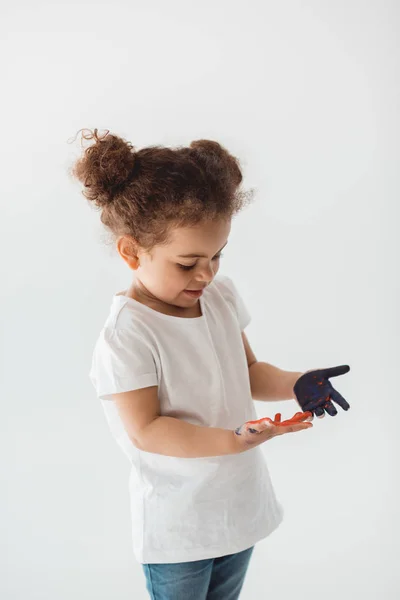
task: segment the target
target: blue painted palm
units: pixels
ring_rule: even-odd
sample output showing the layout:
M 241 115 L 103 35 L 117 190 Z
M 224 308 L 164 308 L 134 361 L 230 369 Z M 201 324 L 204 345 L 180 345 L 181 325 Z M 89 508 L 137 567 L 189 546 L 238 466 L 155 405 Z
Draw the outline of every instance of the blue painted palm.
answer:
M 345 374 L 351 369 L 347 364 L 335 367 L 308 371 L 297 380 L 293 389 L 298 402 L 304 412 L 309 411 L 319 417 L 323 416 L 325 411 L 331 416 L 335 416 L 337 411 L 332 401 L 337 403 L 343 410 L 347 411 L 350 407 L 347 401 L 333 387 L 328 379 L 334 377 Z

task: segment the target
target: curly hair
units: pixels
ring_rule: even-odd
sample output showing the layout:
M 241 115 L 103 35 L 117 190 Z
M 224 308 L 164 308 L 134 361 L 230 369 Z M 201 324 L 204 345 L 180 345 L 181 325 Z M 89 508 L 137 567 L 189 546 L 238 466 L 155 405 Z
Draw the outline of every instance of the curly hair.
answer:
M 242 174 L 239 161 L 217 142 L 203 139 L 191 142 L 189 147 L 180 146 L 173 148 L 156 145 L 137 150 L 130 142 L 109 132 L 100 137 L 97 128 L 93 131 L 85 129 L 82 134 L 82 139 L 90 140 L 95 139 L 95 143 L 85 149 L 82 156 L 72 166 L 70 173 L 84 185 L 83 195 L 101 210 L 101 221 L 110 233 L 113 241 L 123 235 L 128 235 L 148 253 L 154 246 L 168 243 L 171 229 L 177 227 L 188 227 L 216 219 L 229 220 L 246 206 L 253 198 L 253 190 L 243 191 L 239 188 L 242 181 Z

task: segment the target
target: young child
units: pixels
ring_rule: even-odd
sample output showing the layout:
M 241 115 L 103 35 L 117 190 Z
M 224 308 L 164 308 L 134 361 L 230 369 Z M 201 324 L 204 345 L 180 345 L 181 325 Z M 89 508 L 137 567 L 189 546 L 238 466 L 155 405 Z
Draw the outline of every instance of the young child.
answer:
M 245 206 L 251 194 L 239 190 L 242 176 L 238 160 L 219 144 L 208 140 L 193 141 L 189 147 L 170 148 L 157 146 L 136 150 L 130 143 L 115 135 L 99 136 L 97 128 L 82 138 L 95 141 L 75 164 L 71 173 L 85 185 L 83 195 L 101 209 L 101 220 L 113 237 L 119 254 L 135 275 L 129 288 L 113 295 L 109 313 L 95 346 L 90 376 L 114 437 L 131 462 L 130 489 L 133 549 L 136 559 L 142 564 L 150 597 L 160 600 L 233 600 L 239 597 L 254 544 L 272 533 L 282 521 L 283 511 L 274 493 L 265 459 L 259 445 L 275 436 L 311 428 L 313 415 L 336 414 L 332 398 L 346 410 L 350 406 L 332 387 L 327 378 L 349 371 L 348 366 L 302 373 L 288 372 L 256 360 L 244 331 L 251 317 L 232 279 L 218 273 L 222 251 L 228 241 L 233 216 Z M 263 399 L 272 394 L 277 399 L 297 399 L 303 410 L 286 422 L 279 416 L 257 420 L 253 399 Z

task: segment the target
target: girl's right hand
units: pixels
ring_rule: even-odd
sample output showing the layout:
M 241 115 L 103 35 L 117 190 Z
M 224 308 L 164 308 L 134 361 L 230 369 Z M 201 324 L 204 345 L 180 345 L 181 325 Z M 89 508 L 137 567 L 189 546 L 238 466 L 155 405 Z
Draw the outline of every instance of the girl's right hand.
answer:
M 241 449 L 244 450 L 257 446 L 266 441 L 276 436 L 299 431 L 313 427 L 312 423 L 309 422 L 313 420 L 313 414 L 308 411 L 306 412 L 297 412 L 292 418 L 285 421 L 281 421 L 281 413 L 276 413 L 274 421 L 267 417 L 254 421 L 250 421 L 245 423 L 234 431 L 237 442 Z

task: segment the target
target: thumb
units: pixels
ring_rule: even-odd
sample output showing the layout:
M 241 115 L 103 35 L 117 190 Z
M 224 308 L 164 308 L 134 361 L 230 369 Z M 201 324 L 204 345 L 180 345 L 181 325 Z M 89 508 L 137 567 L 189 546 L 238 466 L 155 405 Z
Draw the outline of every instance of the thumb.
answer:
M 348 365 L 342 365 L 334 367 L 328 368 L 322 370 L 322 374 L 325 378 L 329 378 L 338 376 L 343 375 L 349 372 L 350 370 L 350 366 Z

